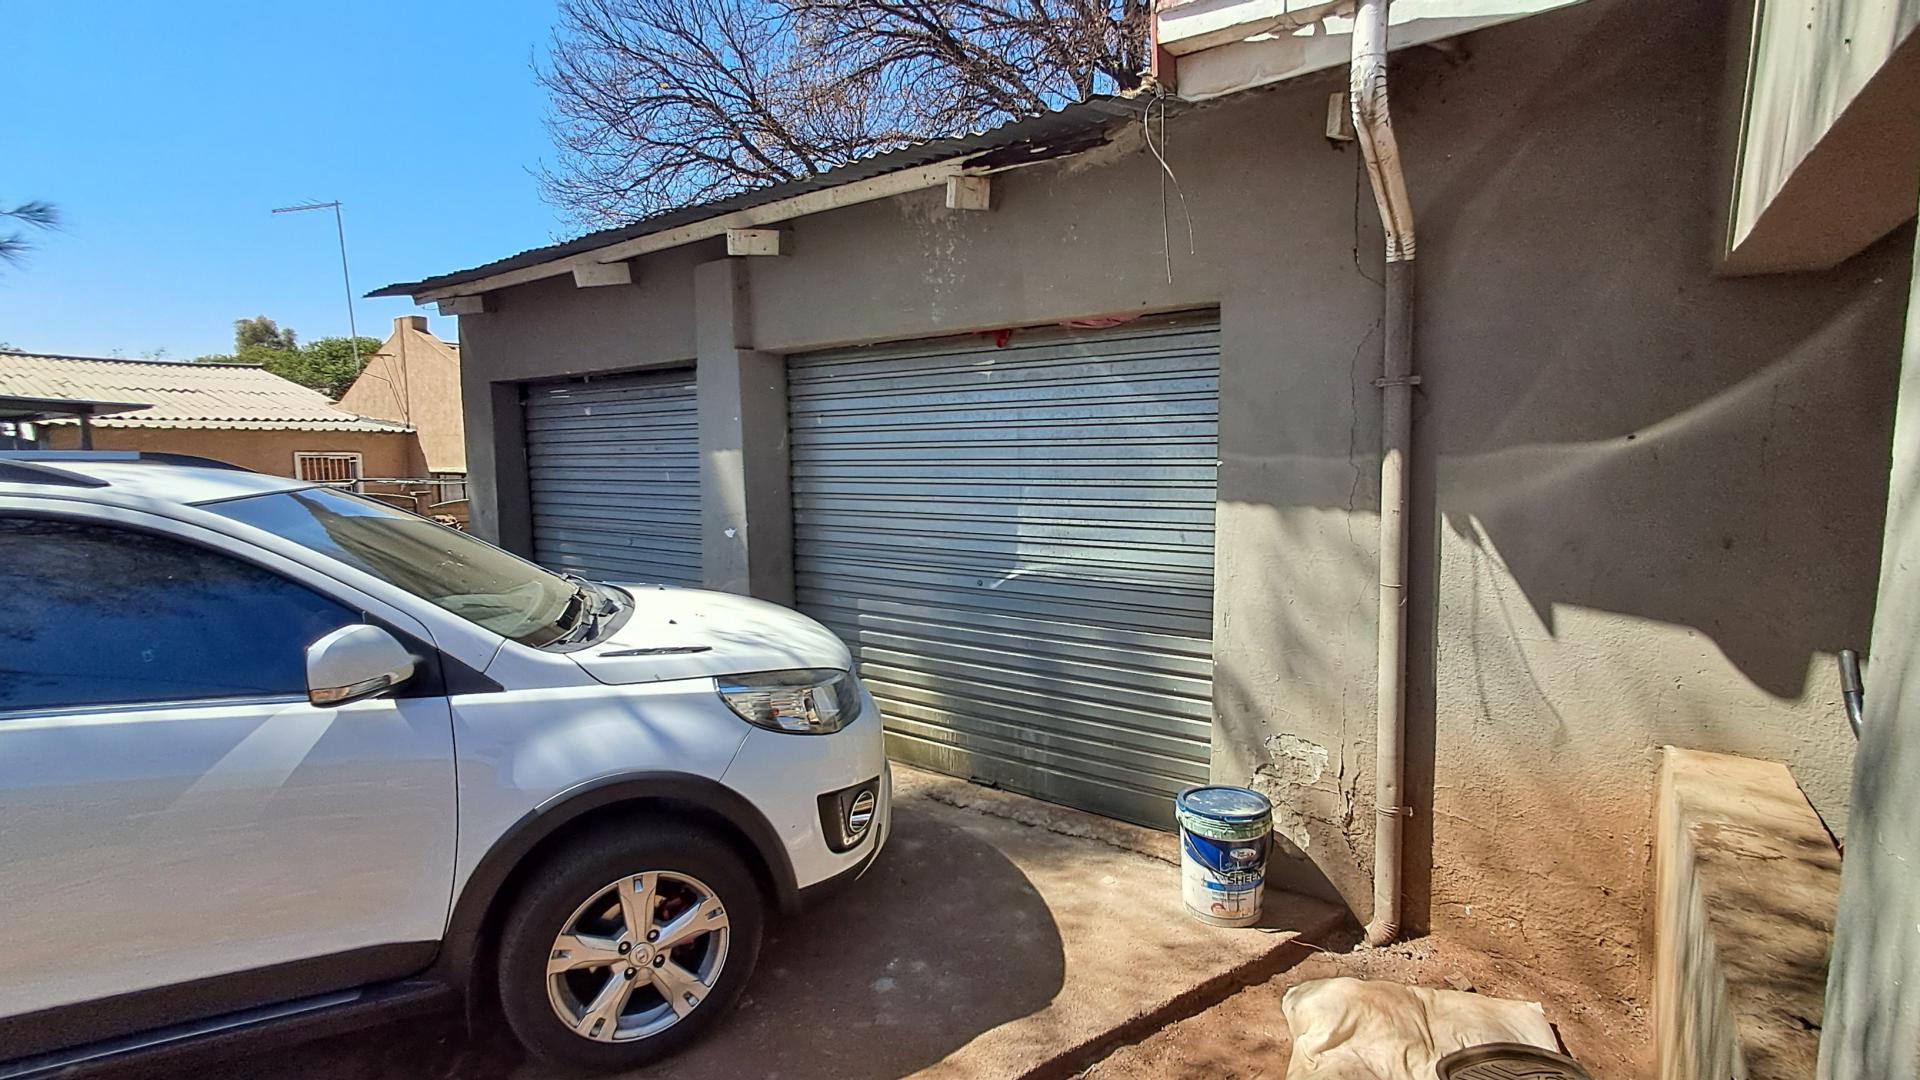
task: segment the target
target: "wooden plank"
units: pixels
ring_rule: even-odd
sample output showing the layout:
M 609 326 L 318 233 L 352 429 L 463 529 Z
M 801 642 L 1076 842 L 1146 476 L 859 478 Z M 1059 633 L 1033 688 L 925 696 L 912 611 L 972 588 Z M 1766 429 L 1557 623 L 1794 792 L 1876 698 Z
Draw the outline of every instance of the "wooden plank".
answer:
M 791 230 L 772 228 L 733 228 L 726 231 L 727 250 L 728 256 L 775 256 L 792 254 Z
M 991 180 L 984 176 L 961 175 L 948 178 L 946 186 L 946 205 L 948 209 L 971 211 L 985 211 L 990 209 L 991 195 Z
M 491 306 L 485 293 L 476 295 L 453 297 L 437 301 L 438 311 L 441 316 L 478 314 L 488 310 Z
M 589 263 L 576 266 L 571 270 L 575 286 L 580 288 L 629 285 L 634 282 L 631 262 Z
M 942 187 L 949 177 L 964 173 L 962 157 L 904 170 L 800 195 L 640 237 L 591 251 L 470 281 L 413 294 L 416 303 L 479 293 L 570 273 L 574 267 L 587 264 L 616 262 L 726 234 L 729 229 L 762 227 L 829 210 L 883 199 L 932 187 Z

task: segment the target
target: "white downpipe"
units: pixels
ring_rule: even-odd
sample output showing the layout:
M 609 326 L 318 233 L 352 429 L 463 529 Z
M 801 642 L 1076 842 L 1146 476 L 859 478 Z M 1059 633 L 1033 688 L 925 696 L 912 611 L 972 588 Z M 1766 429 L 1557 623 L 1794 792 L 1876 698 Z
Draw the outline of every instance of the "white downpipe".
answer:
M 1384 229 L 1388 262 L 1411 260 L 1415 255 L 1414 221 L 1389 110 L 1387 54 L 1388 46 L 1388 0 L 1357 0 L 1353 16 L 1349 95 L 1354 123 Z
M 1409 499 L 1408 460 L 1411 444 L 1413 292 L 1414 224 L 1388 106 L 1387 64 L 1388 0 L 1357 0 L 1351 46 L 1350 97 L 1354 123 L 1385 234 L 1386 266 L 1383 320 L 1381 501 L 1375 787 L 1374 887 L 1373 914 L 1365 932 L 1368 943 L 1382 946 L 1402 932 L 1401 877 L 1404 822 L 1408 812 L 1403 795 L 1406 682 L 1406 576 L 1408 547 L 1405 522 Z

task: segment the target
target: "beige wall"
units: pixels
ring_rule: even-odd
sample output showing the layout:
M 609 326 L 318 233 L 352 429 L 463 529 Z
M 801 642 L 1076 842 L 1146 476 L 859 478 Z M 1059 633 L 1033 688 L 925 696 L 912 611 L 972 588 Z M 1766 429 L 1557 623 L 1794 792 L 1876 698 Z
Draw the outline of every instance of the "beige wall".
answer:
M 397 316 L 394 331 L 337 403 L 342 410 L 356 415 L 408 424 L 416 430 L 427 470 L 438 472 L 465 472 L 466 468 L 459 362 L 456 350 L 427 332 L 424 316 Z
M 1838 705 L 1831 654 L 1867 640 L 1885 488 L 1890 405 L 1908 266 L 1898 238 L 1827 274 L 1729 281 L 1713 265 L 1714 139 L 1727 8 L 1714 0 L 1679 0 L 1655 20 L 1637 0 L 1598 0 L 1470 36 L 1464 59 L 1418 49 L 1395 54 L 1394 115 L 1420 220 L 1411 690 L 1410 915 L 1475 942 L 1635 999 L 1646 990 L 1655 748 L 1663 742 L 1787 762 L 1832 828 L 1844 832 L 1851 743 Z M 750 261 L 751 347 L 773 353 L 1125 312 L 1219 308 L 1223 341 L 1215 605 L 1215 778 L 1270 790 L 1293 855 L 1275 868 L 1284 883 L 1342 898 L 1366 915 L 1371 853 L 1380 238 L 1354 147 L 1324 140 L 1325 101 L 1345 76 L 1334 72 L 1173 117 L 1167 155 L 1186 200 L 1168 191 L 1172 282 L 1162 258 L 1161 172 L 1132 127 L 1113 147 L 996 176 L 992 212 L 948 212 L 934 191 L 798 220 L 792 256 Z M 517 381 L 686 360 L 694 354 L 691 267 L 719 255 L 705 244 L 640 259 L 633 288 L 576 289 L 565 278 L 500 291 L 489 313 L 461 318 L 478 532 L 518 544 L 527 528 Z
M 168 452 L 208 457 L 264 473 L 293 476 L 295 452 L 352 452 L 363 454 L 362 471 L 365 476 L 417 476 L 424 467 L 416 438 L 411 432 L 334 432 L 121 428 L 96 426 L 93 431 L 93 449 Z M 49 426 L 49 444 L 56 449 L 73 449 L 79 446 L 79 431 L 75 426 Z

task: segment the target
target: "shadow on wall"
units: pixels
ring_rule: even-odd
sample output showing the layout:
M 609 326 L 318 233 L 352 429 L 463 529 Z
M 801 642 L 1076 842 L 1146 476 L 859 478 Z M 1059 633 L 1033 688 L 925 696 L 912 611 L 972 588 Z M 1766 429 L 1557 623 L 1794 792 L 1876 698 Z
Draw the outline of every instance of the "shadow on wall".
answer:
M 1634 987 L 1655 742 L 1665 739 L 1810 763 L 1827 811 L 1844 812 L 1847 738 L 1836 710 L 1831 730 L 1817 724 L 1833 651 L 1868 643 L 1884 513 L 1892 403 L 1912 239 L 1906 228 L 1829 273 L 1746 279 L 1712 275 L 1712 103 L 1722 68 L 1713 33 L 1672 34 L 1673 25 L 1718 26 L 1723 10 L 1702 0 L 1655 27 L 1631 3 L 1586 4 L 1472 36 L 1464 62 L 1419 49 L 1396 54 L 1395 119 L 1421 212 L 1415 446 L 1409 597 L 1409 918 L 1418 928 L 1439 896 L 1452 915 L 1512 929 L 1514 939 L 1581 949 L 1612 984 Z M 1326 749 L 1324 773 L 1297 780 L 1315 842 L 1350 850 L 1307 853 L 1364 907 L 1371 832 L 1372 631 L 1375 440 L 1364 433 L 1356 482 L 1348 423 L 1327 423 L 1344 383 L 1298 403 L 1277 385 L 1261 404 L 1284 419 L 1224 449 L 1221 513 L 1260 528 L 1252 544 L 1276 565 L 1232 582 L 1272 592 L 1219 681 L 1224 731 L 1254 745 L 1248 765 L 1297 771 L 1279 740 L 1296 731 Z M 1379 346 L 1357 322 L 1343 336 L 1365 348 L 1356 375 L 1372 376 Z M 1356 431 L 1378 412 L 1374 394 L 1356 377 Z M 1364 597 L 1333 587 L 1331 575 L 1352 575 Z M 1320 364 L 1345 364 L 1330 334 Z M 1351 540 L 1328 517 L 1357 516 Z
M 1713 250 L 1711 117 L 1674 114 L 1671 101 L 1711 101 L 1719 50 L 1706 34 L 1681 42 L 1646 24 L 1633 5 L 1616 3 L 1556 23 L 1590 39 L 1560 51 L 1561 64 L 1523 73 L 1520 116 L 1547 116 L 1551 123 L 1470 126 L 1448 138 L 1448 159 L 1425 167 L 1418 361 L 1427 378 L 1416 419 L 1423 490 L 1438 496 L 1425 522 L 1444 517 L 1452 544 L 1489 536 L 1540 622 L 1553 630 L 1556 604 L 1622 613 L 1703 631 L 1751 683 L 1782 699 L 1802 694 L 1809 655 L 1864 643 L 1876 579 L 1908 239 L 1896 235 L 1829 274 L 1715 280 L 1708 255 Z M 1400 73 L 1409 105 L 1396 111 L 1416 146 L 1441 135 L 1429 129 L 1454 109 L 1488 105 L 1486 80 L 1457 80 L 1446 63 L 1422 58 Z M 1697 18 L 1711 20 L 1720 6 L 1698 2 Z M 1567 131 L 1595 132 L 1570 146 Z
M 772 924 L 755 974 L 736 1012 L 692 1047 L 643 1075 L 698 1080 L 778 1075 L 789 1080 L 894 1080 L 933 1064 L 991 1029 L 1041 1010 L 1064 985 L 1065 961 L 1060 933 L 1048 908 L 1020 871 L 995 848 L 972 835 L 902 806 L 886 855 L 861 882 L 816 907 Z M 455 1015 L 408 1027 L 364 1032 L 229 1064 L 223 1075 L 245 1080 L 298 1076 L 314 1080 L 509 1080 L 552 1080 L 576 1074 L 526 1060 L 491 1009 L 470 1037 Z

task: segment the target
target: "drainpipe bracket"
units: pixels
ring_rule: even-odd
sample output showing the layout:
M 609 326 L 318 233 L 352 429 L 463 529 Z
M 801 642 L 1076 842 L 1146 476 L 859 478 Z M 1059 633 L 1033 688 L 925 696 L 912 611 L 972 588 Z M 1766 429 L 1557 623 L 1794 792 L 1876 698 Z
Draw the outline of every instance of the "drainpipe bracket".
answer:
M 1376 806 L 1375 811 L 1377 816 L 1389 818 L 1398 817 L 1410 818 L 1414 816 L 1414 810 L 1413 806 L 1381 807 Z
M 1378 377 L 1372 380 L 1372 385 L 1378 388 L 1386 388 L 1390 386 L 1409 385 L 1419 385 L 1423 381 L 1420 375 L 1415 374 L 1391 379 L 1383 377 Z

